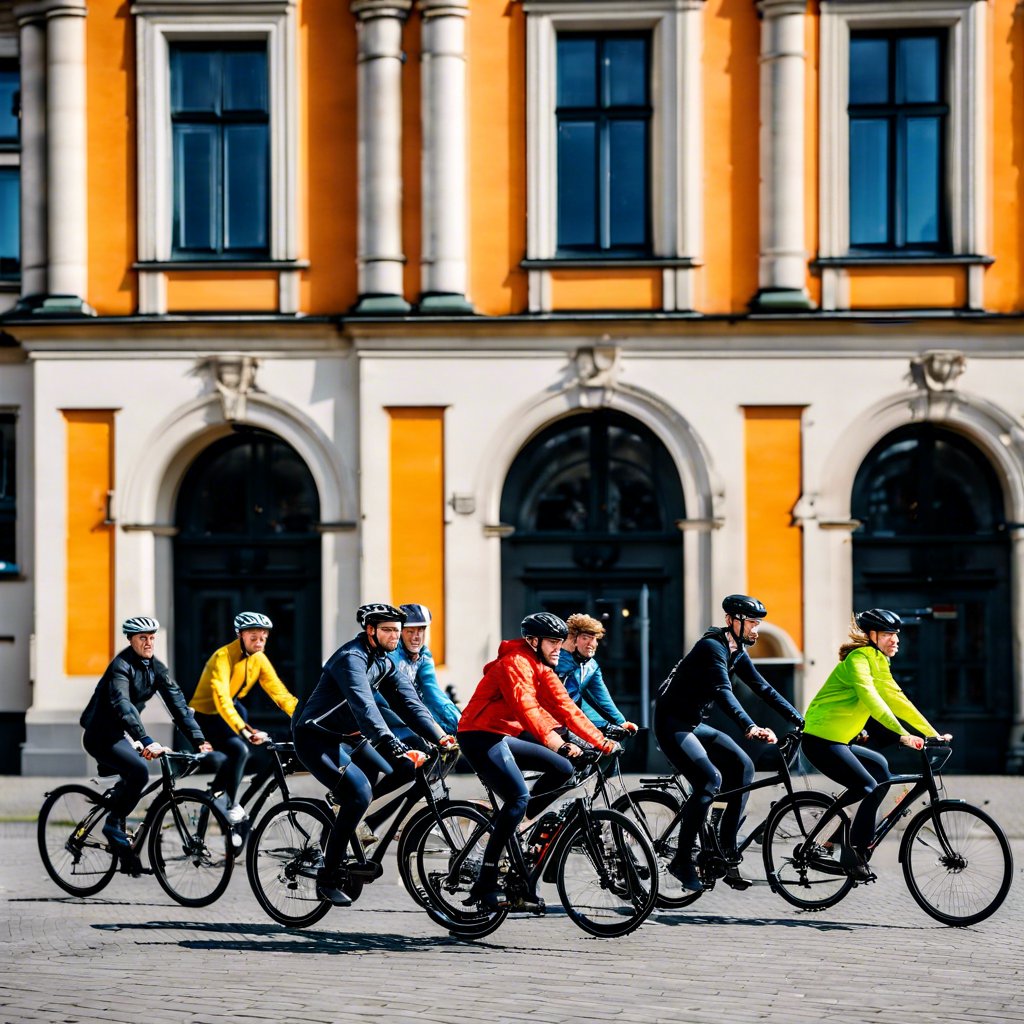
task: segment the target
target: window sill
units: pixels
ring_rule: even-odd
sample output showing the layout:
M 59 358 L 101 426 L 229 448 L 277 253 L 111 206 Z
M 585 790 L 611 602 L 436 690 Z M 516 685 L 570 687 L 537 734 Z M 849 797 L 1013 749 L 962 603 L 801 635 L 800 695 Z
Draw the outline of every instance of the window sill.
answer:
M 701 261 L 691 257 L 652 257 L 648 256 L 626 257 L 612 257 L 582 256 L 580 257 L 557 257 L 542 259 L 525 259 L 520 262 L 520 268 L 526 270 L 577 269 L 598 269 L 691 268 L 701 266 Z
M 974 254 L 925 254 L 920 253 L 907 255 L 885 254 L 850 255 L 835 257 L 820 257 L 812 261 L 810 265 L 812 271 L 830 268 L 881 267 L 921 266 L 991 265 L 995 262 L 993 257 Z
M 279 271 L 308 269 L 310 265 L 309 260 L 276 260 L 259 258 L 250 260 L 233 259 L 223 260 L 171 260 L 137 261 L 132 264 L 132 269 L 136 271 L 160 272 L 183 271 L 239 271 L 268 270 Z

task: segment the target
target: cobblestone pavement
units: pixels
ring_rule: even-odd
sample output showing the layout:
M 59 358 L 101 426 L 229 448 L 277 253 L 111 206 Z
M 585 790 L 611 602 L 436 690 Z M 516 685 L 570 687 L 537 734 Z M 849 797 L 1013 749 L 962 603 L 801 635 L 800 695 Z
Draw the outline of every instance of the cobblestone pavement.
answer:
M 926 917 L 909 896 L 896 861 L 897 842 L 891 837 L 878 854 L 879 882 L 855 889 L 839 906 L 818 914 L 802 914 L 761 885 L 741 894 L 719 887 L 686 910 L 656 913 L 635 934 L 619 940 L 596 940 L 579 931 L 558 908 L 543 918 L 510 919 L 495 934 L 478 943 L 456 942 L 411 903 L 389 858 L 385 875 L 350 909 L 333 911 L 311 930 L 287 932 L 265 917 L 250 893 L 243 869 L 236 872 L 225 896 L 211 908 L 189 910 L 170 901 L 151 877 L 134 880 L 118 875 L 106 890 L 87 901 L 67 897 L 47 878 L 40 863 L 32 824 L 10 821 L 0 826 L 0 1022 L 188 1022 L 484 1022 L 674 1022 L 678 1024 L 745 1024 L 762 1021 L 927 1024 L 1024 1022 L 1024 840 L 1014 838 L 1015 880 L 1007 901 L 994 917 L 972 929 L 949 929 Z M 994 800 L 989 809 L 1000 821 L 1020 810 Z M 757 852 L 745 862 L 744 871 L 757 878 Z M 557 906 L 554 888 L 544 894 Z

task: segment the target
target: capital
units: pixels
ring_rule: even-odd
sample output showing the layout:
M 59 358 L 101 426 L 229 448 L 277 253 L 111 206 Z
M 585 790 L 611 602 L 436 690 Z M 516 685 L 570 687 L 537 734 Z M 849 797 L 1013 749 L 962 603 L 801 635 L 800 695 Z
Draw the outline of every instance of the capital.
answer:
M 465 18 L 469 12 L 469 0 L 418 0 L 417 7 L 423 18 L 427 19 L 445 16 Z
M 412 7 L 413 0 L 352 0 L 350 7 L 351 12 L 361 21 L 367 21 L 380 18 L 388 18 L 405 20 L 408 16 Z
M 772 18 L 790 15 L 806 15 L 807 5 L 806 0 L 754 0 L 760 16 L 767 18 Z

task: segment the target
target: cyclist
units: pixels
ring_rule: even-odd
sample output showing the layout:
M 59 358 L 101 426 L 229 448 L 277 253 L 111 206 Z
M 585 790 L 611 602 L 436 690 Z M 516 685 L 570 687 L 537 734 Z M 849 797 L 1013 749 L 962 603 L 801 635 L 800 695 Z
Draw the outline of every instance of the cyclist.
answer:
M 155 637 L 160 627 L 157 619 L 136 615 L 125 620 L 121 627 L 129 645 L 117 654 L 103 674 L 80 720 L 85 750 L 97 761 L 101 775 L 119 774 L 120 779 L 105 796 L 110 812 L 102 831 L 113 846 L 127 850 L 131 844 L 125 828 L 125 818 L 134 808 L 148 782 L 149 774 L 146 762 L 163 755 L 165 748 L 151 737 L 139 714 L 154 694 L 159 693 L 174 721 L 199 752 L 212 751 L 177 684 L 170 678 L 167 666 L 154 656 Z
M 558 726 L 565 726 L 603 752 L 610 753 L 617 749 L 572 701 L 554 671 L 568 628 L 563 620 L 549 612 L 528 614 L 521 624 L 522 639 L 502 640 L 496 659 L 485 666 L 484 673 L 462 715 L 458 736 L 462 752 L 483 782 L 503 800 L 486 846 L 480 873 L 466 900 L 491 910 L 508 905 L 505 895 L 498 885 L 498 858 L 524 816 L 534 817 L 557 797 L 557 789 L 571 777 L 573 769 L 568 758 L 579 756 L 582 748 L 560 736 Z M 527 790 L 522 768 L 542 771 L 532 791 Z M 528 729 L 541 743 L 519 738 Z M 539 905 L 539 897 L 531 892 L 526 901 Z M 528 877 L 524 864 L 516 863 L 524 877 Z M 510 843 L 510 851 L 515 857 L 518 845 Z
M 352 902 L 343 890 L 347 878 L 343 858 L 355 829 L 374 796 L 381 796 L 412 781 L 414 769 L 426 761 L 423 752 L 408 749 L 386 726 L 373 694 L 383 688 L 390 705 L 410 729 L 428 741 L 449 747 L 456 741 L 435 723 L 410 682 L 400 677 L 387 655 L 397 647 L 405 614 L 389 604 L 375 603 L 359 607 L 356 618 L 362 632 L 338 649 L 325 663 L 321 677 L 301 712 L 292 719 L 296 756 L 315 778 L 329 789 L 332 800 L 339 807 L 324 853 L 324 863 L 317 876 L 317 893 L 337 906 L 347 906 Z
M 571 698 L 581 707 L 591 721 L 600 727 L 609 722 L 623 728 L 630 733 L 635 733 L 638 728 L 636 724 L 627 721 L 615 704 L 604 682 L 601 669 L 595 658 L 597 647 L 605 632 L 603 624 L 597 619 L 582 613 L 575 613 L 566 620 L 568 636 L 560 653 L 556 671 Z
M 278 707 L 290 717 L 298 702 L 278 676 L 264 650 L 274 623 L 261 612 L 243 611 L 234 617 L 233 623 L 236 639 L 215 651 L 207 661 L 190 704 L 200 728 L 218 750 L 226 755 L 224 763 L 211 784 L 211 789 L 225 794 L 227 801 L 227 818 L 235 826 L 246 819 L 245 811 L 237 802 L 237 795 L 250 754 L 249 745 L 261 745 L 269 739 L 268 734 L 249 725 L 246 719 L 246 710 L 240 702 L 258 683 Z
M 682 812 L 677 853 L 666 869 L 688 890 L 700 892 L 703 887 L 692 860 L 692 849 L 711 804 L 724 785 L 729 791 L 752 783 L 755 769 L 750 758 L 732 738 L 704 722 L 715 703 L 742 729 L 745 738 L 776 744 L 775 732 L 755 724 L 735 696 L 730 678 L 735 675 L 785 718 L 799 728 L 804 721 L 794 707 L 765 680 L 755 668 L 746 650 L 757 642 L 759 624 L 768 615 L 762 602 L 746 595 L 729 595 L 722 601 L 726 626 L 710 628 L 668 675 L 655 702 L 654 725 L 657 742 L 675 769 L 689 781 L 693 791 Z M 736 889 L 746 889 L 751 883 L 740 876 L 738 866 L 741 858 L 736 849 L 737 833 L 746 799 L 746 793 L 728 802 L 719 826 L 720 843 L 730 866 L 724 881 Z
M 850 828 L 850 847 L 841 847 L 839 865 L 854 879 L 867 880 L 873 877 L 866 860 L 867 849 L 874 831 L 877 810 L 888 787 L 881 785 L 890 779 L 887 759 L 880 753 L 858 744 L 870 716 L 897 735 L 901 744 L 920 751 L 925 741 L 905 731 L 902 721 L 928 738 L 939 735 L 901 690 L 890 672 L 890 662 L 898 650 L 902 620 L 897 613 L 876 607 L 856 614 L 847 642 L 839 647 L 839 662 L 808 706 L 802 747 L 807 760 L 824 775 L 844 787 L 838 808 L 861 801 Z

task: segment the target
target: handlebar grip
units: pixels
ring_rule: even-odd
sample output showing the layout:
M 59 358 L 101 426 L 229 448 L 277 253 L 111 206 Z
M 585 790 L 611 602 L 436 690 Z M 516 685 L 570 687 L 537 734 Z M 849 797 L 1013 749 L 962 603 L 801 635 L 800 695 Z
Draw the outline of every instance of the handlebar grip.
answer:
M 924 747 L 951 747 L 952 745 L 951 741 L 946 740 L 941 737 L 926 737 L 924 740 Z
M 602 730 L 607 738 L 619 742 L 628 739 L 632 734 L 627 730 L 618 725 L 608 724 Z

